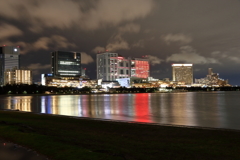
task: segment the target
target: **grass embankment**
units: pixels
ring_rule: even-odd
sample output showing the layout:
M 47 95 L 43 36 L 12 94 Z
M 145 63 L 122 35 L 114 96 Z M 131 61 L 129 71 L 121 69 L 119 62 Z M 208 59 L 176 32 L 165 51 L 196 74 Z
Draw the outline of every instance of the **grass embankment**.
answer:
M 31 148 L 55 160 L 104 159 L 150 159 L 240 159 L 240 132 L 233 131 L 213 130 L 190 128 L 159 126 L 139 124 L 92 120 L 88 119 L 77 119 L 65 117 L 46 115 L 40 115 L 29 113 L 0 111 L 0 137 L 5 139 Z

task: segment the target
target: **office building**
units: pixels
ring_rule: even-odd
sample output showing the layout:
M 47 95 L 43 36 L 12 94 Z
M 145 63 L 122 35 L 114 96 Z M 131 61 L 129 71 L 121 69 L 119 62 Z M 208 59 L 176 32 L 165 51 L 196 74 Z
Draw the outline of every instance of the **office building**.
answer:
M 56 52 L 52 52 L 52 59 L 51 63 L 52 65 L 52 69 L 51 67 L 53 77 L 70 77 L 68 78 L 75 77 L 80 77 L 81 75 L 81 53 L 76 52 L 62 51 L 54 51 Z
M 131 60 L 130 58 L 131 64 L 131 77 L 140 78 L 148 78 L 149 76 L 149 61 L 147 59 L 133 58 Z
M 4 85 L 9 84 L 30 84 L 28 85 L 32 84 L 32 71 L 30 70 L 19 69 L 15 69 L 9 70 L 9 69 L 4 72 Z
M 20 51 L 19 47 L 9 46 L 3 46 L 1 47 L 0 48 L 0 85 L 3 85 L 4 83 L 4 73 L 6 70 L 10 70 L 14 68 L 15 68 L 19 69 L 19 59 Z
M 138 78 L 147 78 L 149 75 L 149 63 L 147 59 L 133 58 L 126 58 L 121 56 L 117 53 L 105 52 L 106 53 L 101 53 L 97 54 L 97 79 L 101 79 L 104 81 L 115 81 L 118 79 L 125 78 L 129 78 L 133 77 Z
M 116 79 L 123 78 L 127 78 L 130 76 L 129 69 L 130 67 L 129 60 L 121 56 L 117 53 L 114 53 L 106 52 L 105 53 L 101 53 L 97 54 L 97 79 L 101 79 L 104 81 L 116 81 Z
M 104 81 L 114 81 L 120 77 L 119 70 L 119 63 L 120 65 L 120 62 L 123 67 L 124 58 L 118 55 L 118 53 L 114 53 L 106 52 L 104 53 L 100 53 L 95 56 L 97 56 L 96 61 L 97 59 L 97 79 L 102 79 Z M 122 68 L 122 72 L 121 76 L 123 76 L 123 70 Z M 124 64 L 127 66 L 130 64 Z
M 180 82 L 182 82 L 187 85 L 191 85 L 193 82 L 193 65 L 191 64 L 172 64 L 172 73 L 173 81 Z

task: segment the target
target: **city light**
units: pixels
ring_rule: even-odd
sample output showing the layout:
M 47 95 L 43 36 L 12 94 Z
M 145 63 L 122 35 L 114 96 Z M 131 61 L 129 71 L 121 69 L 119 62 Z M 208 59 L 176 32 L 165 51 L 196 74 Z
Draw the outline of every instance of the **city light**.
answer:
M 193 66 L 193 64 L 172 64 L 172 66 Z

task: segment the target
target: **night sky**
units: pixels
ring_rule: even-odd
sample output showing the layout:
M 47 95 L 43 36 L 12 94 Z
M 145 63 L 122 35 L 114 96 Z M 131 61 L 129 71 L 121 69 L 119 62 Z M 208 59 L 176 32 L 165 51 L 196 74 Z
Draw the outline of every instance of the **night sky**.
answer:
M 40 81 L 40 74 L 45 73 L 50 73 L 50 53 L 56 50 L 83 52 L 83 67 L 87 68 L 86 74 L 92 79 L 96 79 L 96 53 L 106 50 L 118 53 L 123 56 L 140 57 L 148 55 L 151 64 L 150 76 L 161 79 L 166 78 L 172 79 L 172 72 L 171 63 L 193 63 L 194 71 L 194 78 L 201 78 L 206 77 L 209 68 L 213 68 L 213 73 L 219 73 L 221 78 L 225 79 L 229 79 L 229 83 L 233 85 L 240 85 L 240 0 L 33 0 L 1 0 L 0 7 L 0 45 L 9 45 L 20 46 L 21 50 L 21 66 L 29 68 L 33 70 L 35 81 Z

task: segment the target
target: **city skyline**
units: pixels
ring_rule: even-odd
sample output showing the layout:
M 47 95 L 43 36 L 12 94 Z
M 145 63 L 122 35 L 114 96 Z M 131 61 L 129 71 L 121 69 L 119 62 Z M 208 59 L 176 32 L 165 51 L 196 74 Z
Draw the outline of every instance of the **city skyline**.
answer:
M 131 0 L 127 1 L 107 0 L 93 0 L 85 1 L 61 0 L 55 1 L 37 0 L 33 2 L 29 0 L 18 1 L 16 0 L 3 1 L 0 7 L 0 46 L 4 45 L 11 46 L 20 46 L 21 53 L 21 66 L 31 68 L 36 79 L 40 79 L 41 73 L 51 73 L 51 52 L 56 51 L 74 51 L 81 52 L 83 56 L 82 61 L 83 67 L 87 68 L 86 73 L 91 79 L 96 79 L 96 53 L 108 50 L 112 52 L 120 54 L 124 57 L 140 57 L 148 55 L 150 63 L 150 76 L 158 79 L 168 78 L 172 79 L 171 63 L 189 63 L 193 64 L 194 78 L 202 78 L 206 76 L 208 68 L 213 68 L 224 79 L 229 79 L 229 84 L 236 85 L 240 85 L 240 71 L 239 67 L 240 61 L 240 47 L 239 43 L 240 39 L 240 24 L 239 20 L 240 16 L 240 0 L 214 0 L 210 1 L 172 0 L 167 1 L 159 0 Z

